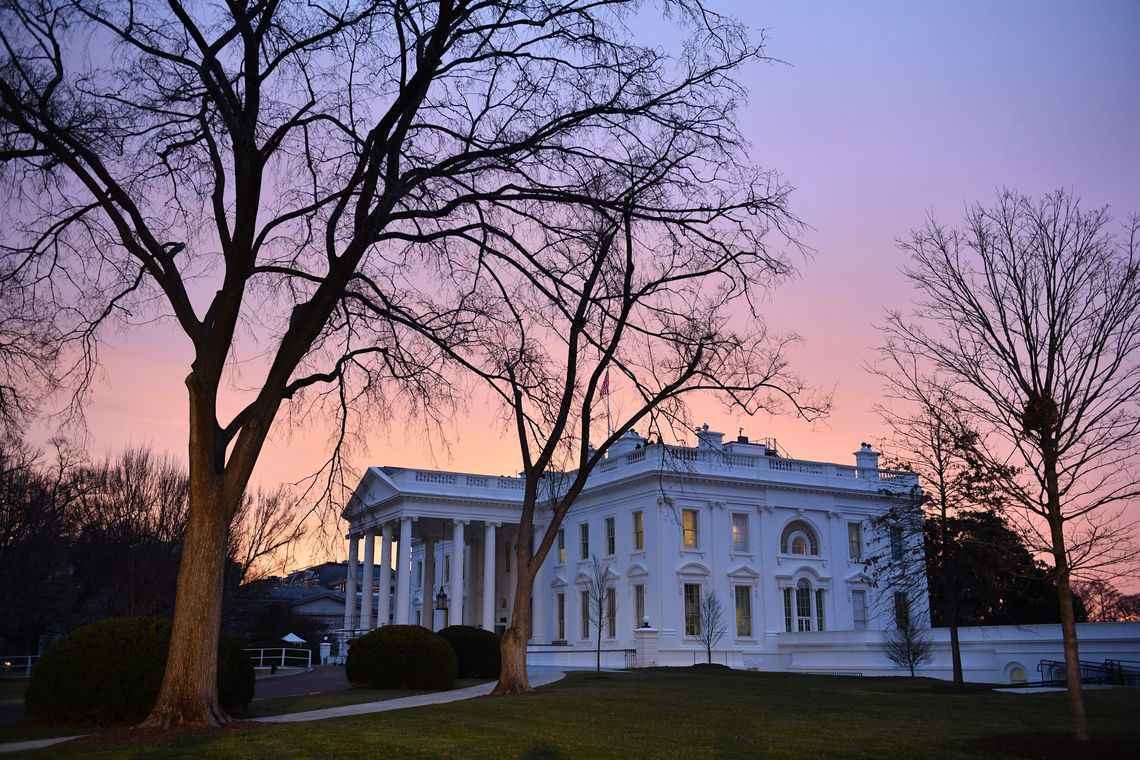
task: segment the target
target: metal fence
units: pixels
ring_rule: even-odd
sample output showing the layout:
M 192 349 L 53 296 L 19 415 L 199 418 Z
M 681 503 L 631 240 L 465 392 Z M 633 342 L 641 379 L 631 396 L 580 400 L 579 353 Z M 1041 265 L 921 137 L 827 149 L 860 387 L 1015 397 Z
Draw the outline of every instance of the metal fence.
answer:
M 246 649 L 255 668 L 262 669 L 285 668 L 312 669 L 312 653 L 310 649 L 290 648 L 259 648 L 257 649 Z
M 0 656 L 0 677 L 22 678 L 26 678 L 30 677 L 34 663 L 39 659 L 39 655 L 7 655 L 5 656 Z

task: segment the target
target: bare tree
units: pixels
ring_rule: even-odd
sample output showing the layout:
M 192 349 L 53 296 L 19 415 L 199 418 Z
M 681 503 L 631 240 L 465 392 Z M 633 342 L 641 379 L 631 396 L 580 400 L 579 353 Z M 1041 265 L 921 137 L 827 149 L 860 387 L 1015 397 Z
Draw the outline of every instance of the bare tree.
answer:
M 194 351 L 187 373 L 189 512 L 167 668 L 149 725 L 225 723 L 215 684 L 220 589 L 229 525 L 278 413 L 308 400 L 334 409 L 338 430 L 323 485 L 326 505 L 339 500 L 342 431 L 362 414 L 434 410 L 450 397 L 437 346 L 471 339 L 471 314 L 482 310 L 464 274 L 488 257 L 528 262 L 528 248 L 515 248 L 517 224 L 543 222 L 533 214 L 567 202 L 640 219 L 671 215 L 648 197 L 636 210 L 597 195 L 597 177 L 628 171 L 630 150 L 677 137 L 699 142 L 723 129 L 724 110 L 741 97 L 730 73 L 760 55 L 737 24 L 705 8 L 701 0 L 662 0 L 659 6 L 695 35 L 676 57 L 659 47 L 635 44 L 630 20 L 640 5 L 632 0 L 505 0 L 496 2 L 367 0 L 207 4 L 12 0 L 0 7 L 0 151 L 9 195 L 0 264 L 58 316 L 55 332 L 70 355 L 59 378 L 76 390 L 72 408 L 80 408 L 97 362 L 98 339 L 107 326 L 156 317 L 176 325 Z M 219 400 L 224 372 L 244 345 L 258 347 L 235 412 Z M 758 183 L 722 160 L 703 167 L 749 197 Z M 737 220 L 716 215 L 720 205 L 689 207 L 690 217 L 709 213 L 729 226 Z M 742 214 L 764 208 L 753 195 L 738 204 Z M 578 301 L 560 282 L 551 296 Z M 530 491 L 550 459 L 541 457 Z M 704 330 L 687 329 L 690 342 Z
M 1128 596 L 1121 594 L 1115 586 L 1107 581 L 1099 579 L 1073 583 L 1073 593 L 1081 599 L 1087 611 L 1089 621 L 1098 622 L 1120 622 L 1140 620 L 1140 595 Z
M 908 668 L 911 677 L 916 676 L 916 668 L 930 661 L 933 655 L 933 648 L 929 637 L 925 631 L 907 621 L 903 622 L 887 635 L 885 650 L 888 659 L 901 668 Z
M 240 585 L 260 580 L 274 573 L 283 573 L 292 556 L 291 551 L 305 534 L 304 513 L 290 489 L 283 486 L 273 491 L 258 490 L 255 494 L 246 494 L 234 517 L 230 531 L 231 553 L 240 568 Z
M 1070 583 L 1074 574 L 1105 573 L 1137 557 L 1121 509 L 1140 494 L 1134 466 L 1140 436 L 1140 283 L 1138 279 L 1140 218 L 1132 218 L 1117 235 L 1105 209 L 1085 210 L 1072 195 L 1060 190 L 1038 201 L 1009 192 L 1002 193 L 993 207 L 971 206 L 962 230 L 949 230 L 932 220 L 902 245 L 913 256 L 907 275 L 919 293 L 914 318 L 892 313 L 885 328 L 889 346 L 904 347 L 952 386 L 983 438 L 979 453 L 994 472 L 1015 474 L 995 477 L 1034 550 L 1048 553 L 1061 609 L 1069 700 L 1076 737 L 1087 739 L 1087 724 L 1080 682 L 1078 645 Z
M 703 595 L 698 606 L 699 622 L 698 637 L 706 649 L 707 663 L 712 664 L 713 650 L 725 634 L 727 629 L 723 607 L 715 590 L 710 589 L 708 593 Z
M 587 592 L 589 605 L 588 618 L 595 631 L 596 648 L 596 671 L 600 672 L 601 651 L 603 632 L 611 620 L 608 609 L 609 595 L 613 590 L 610 584 L 610 567 L 608 562 L 603 562 L 595 555 L 591 555 L 591 574 L 588 581 Z

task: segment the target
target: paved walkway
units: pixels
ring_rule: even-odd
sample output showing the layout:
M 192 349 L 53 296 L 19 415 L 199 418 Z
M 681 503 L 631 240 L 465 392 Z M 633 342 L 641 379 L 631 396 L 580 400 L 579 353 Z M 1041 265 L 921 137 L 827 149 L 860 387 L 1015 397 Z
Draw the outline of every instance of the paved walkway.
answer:
M 311 721 L 391 711 L 464 700 L 488 695 L 496 683 L 492 681 L 486 683 L 464 688 L 373 702 L 256 718 L 257 722 L 272 723 L 287 723 Z M 527 670 L 531 687 L 536 688 L 553 683 L 565 677 L 565 672 L 558 669 L 532 668 Z
M 484 696 L 490 693 L 495 682 L 489 682 L 459 689 L 374 702 L 257 718 L 256 722 L 271 723 L 288 723 L 323 720 L 333 718 L 376 713 L 458 701 Z M 45 748 L 76 739 L 81 736 L 70 736 L 0 744 L 0 754 L 28 751 Z M 536 688 L 556 682 L 565 677 L 565 671 L 548 668 L 528 668 L 528 675 L 531 687 Z M 326 679 L 331 682 L 337 682 L 333 674 L 323 674 L 303 684 L 298 684 L 296 688 L 312 688 L 313 680 Z

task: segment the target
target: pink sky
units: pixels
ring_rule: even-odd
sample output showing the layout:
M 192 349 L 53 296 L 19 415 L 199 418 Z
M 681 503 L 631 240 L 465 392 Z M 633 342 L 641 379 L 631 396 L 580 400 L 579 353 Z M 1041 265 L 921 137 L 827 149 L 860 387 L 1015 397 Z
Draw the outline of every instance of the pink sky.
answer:
M 758 163 L 781 171 L 796 188 L 791 208 L 811 226 L 804 240 L 816 252 L 801 264 L 799 277 L 773 294 L 766 316 L 772 330 L 798 332 L 805 341 L 794 351 L 795 369 L 819 387 L 834 391 L 834 413 L 814 426 L 784 418 L 737 419 L 712 404 L 698 404 L 694 418 L 730 434 L 773 435 L 793 456 L 849 462 L 858 443 L 881 435 L 873 409 L 879 386 L 863 369 L 877 341 L 873 325 L 887 307 L 904 307 L 911 297 L 899 271 L 905 260 L 894 242 L 930 215 L 956 224 L 967 201 L 989 201 L 1002 185 L 1037 195 L 1062 186 L 1073 189 L 1090 204 L 1111 203 L 1117 219 L 1140 210 L 1140 3 L 1006 2 L 912 3 L 719 3 L 754 28 L 767 28 L 770 55 L 787 63 L 752 67 L 745 77 L 753 95 L 740 123 Z M 185 376 L 190 356 L 186 340 L 169 326 L 156 325 L 109 337 L 104 349 L 105 368 L 88 415 L 90 450 L 99 455 L 136 443 L 183 456 L 186 437 Z M 453 420 L 448 446 L 430 438 L 421 427 L 394 423 L 390 429 L 367 430 L 358 462 L 504 473 L 518 470 L 517 444 L 487 412 L 472 408 Z M 280 425 L 261 459 L 254 479 L 266 485 L 301 477 L 326 455 L 325 434 L 311 428 L 293 436 Z M 661 22 L 644 34 L 669 38 L 674 32 Z

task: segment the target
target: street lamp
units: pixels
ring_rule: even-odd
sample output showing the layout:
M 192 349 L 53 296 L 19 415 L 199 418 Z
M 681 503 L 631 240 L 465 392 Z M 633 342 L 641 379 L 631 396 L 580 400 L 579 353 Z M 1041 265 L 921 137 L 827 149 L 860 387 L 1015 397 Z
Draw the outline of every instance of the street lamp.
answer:
M 448 597 L 442 584 L 435 598 L 435 610 L 447 611 L 448 607 Z

